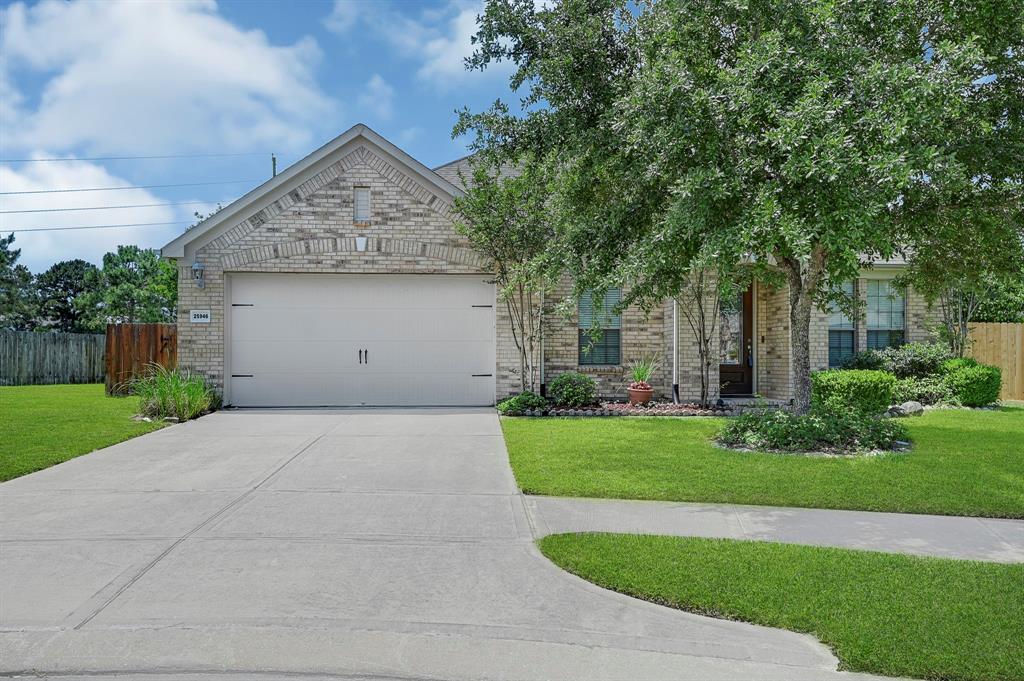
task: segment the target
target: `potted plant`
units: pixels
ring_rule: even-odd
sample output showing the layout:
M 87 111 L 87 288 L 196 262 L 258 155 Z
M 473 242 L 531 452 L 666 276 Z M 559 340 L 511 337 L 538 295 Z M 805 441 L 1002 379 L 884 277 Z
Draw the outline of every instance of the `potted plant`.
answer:
M 630 363 L 631 380 L 627 390 L 630 405 L 649 403 L 653 398 L 654 391 L 649 382 L 653 374 L 657 370 L 658 364 L 655 359 L 641 358 Z

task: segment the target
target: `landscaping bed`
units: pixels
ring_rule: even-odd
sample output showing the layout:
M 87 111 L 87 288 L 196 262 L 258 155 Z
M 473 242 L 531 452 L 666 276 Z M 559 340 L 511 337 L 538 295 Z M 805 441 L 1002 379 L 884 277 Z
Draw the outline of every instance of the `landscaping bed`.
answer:
M 603 402 L 593 406 L 571 408 L 565 407 L 546 406 L 542 408 L 525 410 L 514 415 L 529 417 L 570 417 L 629 416 L 722 416 L 730 413 L 730 408 L 717 406 L 706 408 L 696 404 L 679 404 L 668 402 L 651 402 L 643 404 L 631 404 L 624 402 Z
M 560 567 L 603 587 L 653 602 L 707 616 L 750 622 L 814 635 L 836 653 L 842 669 L 894 676 L 971 681 L 1024 679 L 1024 657 L 1020 653 L 1020 642 L 1024 640 L 1024 566 L 910 556 L 854 550 L 732 540 L 607 534 L 564 534 L 545 537 L 538 543 L 542 552 Z

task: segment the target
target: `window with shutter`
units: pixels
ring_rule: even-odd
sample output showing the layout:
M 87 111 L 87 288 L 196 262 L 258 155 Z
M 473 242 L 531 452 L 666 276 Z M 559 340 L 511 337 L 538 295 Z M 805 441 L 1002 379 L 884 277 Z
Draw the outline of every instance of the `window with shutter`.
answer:
M 370 200 L 370 189 L 367 187 L 354 187 L 354 221 L 361 222 L 366 222 L 370 220 L 371 211 Z
M 621 361 L 621 316 L 612 312 L 621 300 L 621 289 L 608 289 L 603 298 L 596 298 L 590 293 L 581 296 L 579 303 L 579 365 L 619 365 Z M 592 334 L 595 330 L 599 330 L 599 335 L 595 338 Z

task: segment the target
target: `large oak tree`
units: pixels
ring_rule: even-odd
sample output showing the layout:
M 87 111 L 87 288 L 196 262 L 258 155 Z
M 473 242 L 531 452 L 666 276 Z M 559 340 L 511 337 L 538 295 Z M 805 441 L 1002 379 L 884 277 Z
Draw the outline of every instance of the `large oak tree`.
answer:
M 837 301 L 836 287 L 872 261 L 913 256 L 915 243 L 936 239 L 935 224 L 948 218 L 950 205 L 970 205 L 977 219 L 965 222 L 959 235 L 967 258 L 973 231 L 1006 227 L 1019 212 L 1024 153 L 1022 139 L 1024 11 L 1019 3 L 960 3 L 949 0 L 673 0 L 639 4 L 617 0 L 487 0 L 469 67 L 482 69 L 501 59 L 516 64 L 510 83 L 523 95 L 518 113 L 500 101 L 485 112 L 462 111 L 456 133 L 474 132 L 476 148 L 514 160 L 525 152 L 544 159 L 551 177 L 555 247 L 547 255 L 575 276 L 579 290 L 616 281 L 628 284 L 628 301 L 646 305 L 679 292 L 691 274 L 696 253 L 731 264 L 749 262 L 764 278 L 788 285 L 792 369 L 796 411 L 807 411 L 810 401 L 809 327 L 813 306 Z

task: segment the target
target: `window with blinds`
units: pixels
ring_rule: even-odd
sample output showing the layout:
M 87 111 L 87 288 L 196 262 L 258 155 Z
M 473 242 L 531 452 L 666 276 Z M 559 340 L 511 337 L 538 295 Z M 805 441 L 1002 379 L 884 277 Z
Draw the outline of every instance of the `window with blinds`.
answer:
M 619 365 L 621 361 L 621 316 L 612 312 L 621 300 L 621 289 L 608 289 L 602 298 L 596 298 L 590 293 L 581 296 L 579 303 L 579 365 Z M 596 338 L 592 335 L 595 329 L 600 331 Z
M 829 355 L 828 360 L 830 369 L 839 367 L 855 353 L 855 328 L 854 321 L 834 305 L 829 308 L 829 320 L 828 343 Z M 855 294 L 855 286 L 853 280 L 842 283 L 841 289 L 842 293 L 852 299 Z
M 903 344 L 905 336 L 905 301 L 902 291 L 898 289 L 888 280 L 869 280 L 867 287 L 867 348 L 880 349 Z
M 366 222 L 370 220 L 371 209 L 370 200 L 370 189 L 367 187 L 354 187 L 354 221 L 361 222 Z

